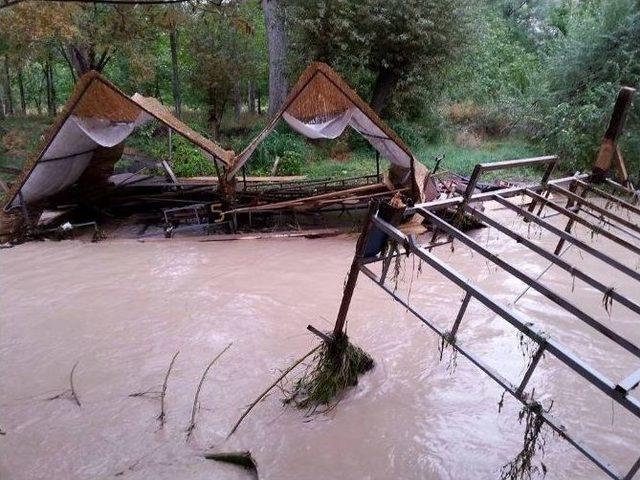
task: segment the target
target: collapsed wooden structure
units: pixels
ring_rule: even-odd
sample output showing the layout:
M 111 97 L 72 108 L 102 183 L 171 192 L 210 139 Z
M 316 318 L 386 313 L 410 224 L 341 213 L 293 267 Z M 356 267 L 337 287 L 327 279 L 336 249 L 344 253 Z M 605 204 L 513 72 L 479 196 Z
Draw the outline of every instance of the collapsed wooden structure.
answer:
M 43 211 L 49 208 L 56 208 L 62 213 L 78 207 L 91 209 L 100 207 L 103 200 L 117 198 L 125 202 L 129 187 L 134 185 L 135 175 L 128 175 L 123 179 L 111 181 L 115 165 L 125 153 L 124 142 L 137 128 L 155 119 L 172 131 L 181 135 L 201 149 L 218 168 L 231 165 L 233 153 L 225 150 L 201 135 L 173 116 L 157 100 L 136 94 L 132 98 L 126 95 L 97 72 L 89 72 L 78 81 L 73 93 L 45 136 L 42 147 L 37 155 L 27 163 L 7 194 L 7 200 L 2 213 L 2 235 L 6 237 L 16 236 L 24 228 L 36 228 Z M 165 171 L 167 178 L 174 188 L 178 181 L 166 159 L 154 161 L 152 166 Z
M 62 112 L 47 133 L 42 149 L 26 166 L 7 194 L 8 200 L 2 213 L 0 234 L 6 239 L 28 230 L 33 232 L 61 224 L 69 219 L 72 211 L 86 213 L 75 221 L 95 223 L 97 214 L 105 211 L 111 216 L 136 215 L 137 221 L 145 225 L 161 220 L 168 236 L 179 226 L 194 227 L 199 231 L 226 230 L 236 231 L 239 224 L 267 225 L 274 215 L 339 213 L 364 208 L 371 198 L 389 198 L 399 191 L 419 201 L 436 198 L 437 189 L 427 170 L 415 157 L 404 143 L 338 75 L 325 64 L 313 63 L 304 72 L 282 108 L 261 133 L 238 155 L 224 149 L 198 133 L 176 118 L 156 100 L 136 94 L 130 98 L 95 71 L 81 78 Z M 349 126 L 361 134 L 376 150 L 376 174 L 340 179 L 273 178 L 265 179 L 247 179 L 244 167 L 253 152 L 283 118 L 293 130 L 310 139 L 338 137 Z M 177 178 L 172 169 L 171 135 L 175 131 L 199 148 L 214 165 L 217 176 L 193 179 Z M 169 132 L 169 158 L 154 159 L 126 149 L 123 142 L 139 127 L 152 120 L 158 120 Z M 122 157 L 139 167 L 132 172 L 114 174 L 114 167 Z M 382 175 L 380 171 L 380 154 L 391 162 L 390 174 Z M 41 215 L 44 210 L 54 211 L 55 221 L 41 222 Z M 266 216 L 266 222 L 255 221 Z M 242 181 L 236 178 L 242 171 Z M 151 175 L 141 174 L 146 169 Z
M 418 201 L 436 198 L 438 192 L 435 182 L 429 177 L 427 169 L 419 162 L 405 143 L 341 77 L 325 63 L 313 62 L 303 72 L 279 111 L 275 114 L 266 127 L 234 159 L 233 166 L 227 173 L 228 181 L 243 168 L 259 145 L 272 133 L 282 119 L 296 132 L 310 139 L 337 139 L 349 127 L 364 137 L 376 151 L 376 174 L 350 179 L 348 185 L 343 183 L 342 188 L 318 190 L 319 184 L 314 181 L 308 184 L 280 185 L 279 193 L 294 192 L 293 198 L 277 202 L 260 202 L 256 205 L 229 210 L 228 214 L 243 214 L 291 209 L 301 211 L 328 208 L 343 203 L 346 196 L 350 206 L 366 207 L 370 196 L 384 196 L 389 198 L 399 190 Z M 390 173 L 383 181 L 379 164 L 380 154 L 391 163 Z M 306 188 L 308 196 L 301 198 L 299 193 L 302 188 Z

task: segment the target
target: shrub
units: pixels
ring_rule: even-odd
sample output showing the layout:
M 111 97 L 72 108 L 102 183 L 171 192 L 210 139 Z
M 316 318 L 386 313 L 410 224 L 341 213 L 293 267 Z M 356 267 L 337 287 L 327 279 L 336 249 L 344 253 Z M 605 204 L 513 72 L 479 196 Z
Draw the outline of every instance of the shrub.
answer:
M 302 171 L 302 163 L 303 159 L 302 155 L 298 152 L 294 151 L 285 151 L 283 155 L 279 164 L 277 173 L 284 175 L 300 175 Z

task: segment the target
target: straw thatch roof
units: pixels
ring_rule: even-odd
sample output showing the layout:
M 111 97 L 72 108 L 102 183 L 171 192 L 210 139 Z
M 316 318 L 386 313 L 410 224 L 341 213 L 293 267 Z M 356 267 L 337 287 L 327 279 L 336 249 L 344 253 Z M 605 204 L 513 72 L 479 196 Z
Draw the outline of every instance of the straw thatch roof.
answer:
M 296 130 L 303 134 L 313 134 L 312 138 L 336 138 L 332 136 L 324 136 L 311 130 L 305 130 L 305 126 L 317 130 L 324 122 L 333 123 L 333 132 L 339 131 L 342 122 L 357 130 L 384 156 L 392 162 L 413 170 L 415 158 L 408 147 L 402 140 L 344 80 L 329 66 L 320 62 L 313 62 L 304 71 L 288 96 L 282 108 L 271 120 L 265 129 L 239 154 L 235 158 L 227 176 L 232 176 L 246 163 L 253 152 L 275 127 L 278 122 L 283 118 Z
M 212 157 L 226 166 L 232 165 L 233 152 L 225 150 L 193 130 L 175 117 L 154 98 L 146 98 L 137 94 L 130 98 L 97 72 L 91 71 L 81 77 L 77 83 L 72 94 L 46 134 L 38 154 L 28 161 L 7 196 L 6 210 L 19 207 L 21 198 L 29 205 L 62 191 L 77 181 L 92 162 L 105 158 L 113 159 L 105 150 L 116 149 L 132 132 L 135 127 L 154 117 L 186 138 Z

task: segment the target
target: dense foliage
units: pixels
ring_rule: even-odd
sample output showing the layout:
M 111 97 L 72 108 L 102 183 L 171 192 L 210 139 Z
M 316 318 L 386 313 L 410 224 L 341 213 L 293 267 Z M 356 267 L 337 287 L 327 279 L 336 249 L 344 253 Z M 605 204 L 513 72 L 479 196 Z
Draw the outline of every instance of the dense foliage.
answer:
M 269 99 L 269 28 L 265 28 L 264 9 L 268 1 L 277 3 L 287 32 L 286 52 L 289 85 L 311 60 L 321 60 L 331 64 L 387 119 L 417 152 L 449 151 L 452 145 L 471 153 L 464 158 L 475 158 L 474 149 L 490 156 L 494 145 L 516 145 L 514 157 L 525 143 L 529 151 L 561 154 L 567 172 L 591 165 L 618 90 L 622 85 L 637 86 L 640 82 L 640 0 L 276 0 L 219 2 L 195 0 L 188 3 L 160 6 L 25 2 L 0 11 L 0 156 L 13 148 L 2 135 L 21 126 L 10 117 L 53 115 L 67 97 L 78 77 L 91 68 L 100 70 L 125 91 L 154 95 L 182 115 L 199 130 L 228 147 L 239 151 L 265 123 Z M 355 136 L 331 146 L 316 142 L 309 144 L 282 127 L 257 151 L 252 167 L 254 173 L 270 173 L 274 158 L 279 156 L 284 173 L 299 173 L 310 159 L 351 159 L 356 163 L 371 150 Z M 629 117 L 622 144 L 632 175 L 637 176 L 640 163 L 640 112 L 635 108 Z M 183 164 L 176 167 L 181 174 L 211 173 L 208 165 L 188 145 L 178 142 Z M 163 155 L 161 143 L 151 134 L 138 144 L 154 155 Z

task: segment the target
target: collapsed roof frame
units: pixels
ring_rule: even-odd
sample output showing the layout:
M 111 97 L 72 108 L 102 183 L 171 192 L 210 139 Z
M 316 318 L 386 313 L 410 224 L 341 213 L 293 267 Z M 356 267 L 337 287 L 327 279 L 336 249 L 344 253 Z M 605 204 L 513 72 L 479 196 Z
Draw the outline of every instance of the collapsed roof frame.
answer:
M 233 165 L 226 174 L 230 180 L 246 163 L 254 151 L 275 128 L 281 119 L 287 121 L 294 131 L 311 138 L 336 138 L 342 134 L 347 125 L 359 132 L 381 154 L 392 162 L 409 169 L 411 178 L 411 189 L 414 194 L 418 186 L 416 180 L 416 158 L 406 144 L 350 86 L 329 66 L 321 62 L 312 62 L 301 75 L 282 106 L 266 126 L 243 151 L 234 157 Z M 307 90 L 312 88 L 312 82 L 328 82 L 332 91 L 321 93 Z M 331 131 L 329 134 L 320 133 L 318 128 L 324 124 Z M 352 109 L 357 109 L 358 115 L 362 115 L 360 122 L 352 117 Z M 363 118 L 370 123 L 364 126 Z M 406 160 L 402 160 L 402 155 L 406 156 Z M 310 97 L 315 92 L 315 99 Z
M 525 390 L 543 354 L 547 352 L 636 417 L 640 419 L 640 400 L 630 395 L 640 382 L 640 369 L 615 382 L 599 372 L 535 325 L 529 318 L 502 304 L 452 267 L 432 253 L 433 244 L 420 245 L 413 236 L 404 234 L 393 223 L 384 219 L 373 205 L 363 227 L 345 289 L 335 329 L 342 331 L 359 272 L 363 273 L 440 337 L 445 342 L 465 357 L 530 410 L 537 404 L 532 394 Z M 635 255 L 640 251 L 637 245 L 616 236 L 578 215 L 581 211 L 603 216 L 601 207 L 586 198 L 589 192 L 596 198 L 638 215 L 640 210 L 636 205 L 593 186 L 586 174 L 552 180 L 547 179 L 558 161 L 556 156 L 476 165 L 466 195 L 414 205 L 404 211 L 404 218 L 419 215 L 440 231 L 463 244 L 492 264 L 521 281 L 634 356 L 640 359 L 640 347 L 597 320 L 567 299 L 497 256 L 461 231 L 455 224 L 443 218 L 439 213 L 453 207 L 492 227 L 554 265 L 572 274 L 640 317 L 640 304 L 617 292 L 602 281 L 589 275 L 560 258 L 559 248 L 553 253 L 517 233 L 513 228 L 486 214 L 475 206 L 492 199 L 517 214 L 522 221 L 535 223 L 548 232 L 558 237 L 558 246 L 568 242 L 624 274 L 640 286 L 640 274 L 621 262 L 580 240 L 570 232 L 574 223 L 580 223 L 590 231 L 598 234 L 609 233 L 606 237 Z M 536 344 L 537 348 L 517 386 L 458 341 L 456 336 L 471 298 L 478 301 Z M 395 288 L 385 284 L 392 259 L 400 255 L 415 255 L 466 293 L 451 329 L 446 331 L 396 293 Z M 548 165 L 542 181 L 534 186 L 514 187 L 486 193 L 474 194 L 474 187 L 483 172 L 535 165 Z M 640 469 L 640 457 L 626 473 L 620 473 L 544 409 L 536 409 L 535 413 L 551 428 L 610 477 L 619 480 L 631 480 Z M 606 219 L 619 229 L 632 235 L 640 229 L 640 225 L 605 208 L 607 212 Z M 557 228 L 540 216 L 545 206 L 568 219 L 565 229 Z M 507 200 L 522 195 L 529 197 L 531 202 L 527 210 Z M 567 199 L 566 207 L 556 206 L 545 194 L 553 193 Z M 376 274 L 370 267 L 381 263 L 381 274 Z M 382 248 L 388 241 L 396 248 Z M 534 213 L 537 204 L 540 208 Z M 624 189 L 627 194 L 634 193 Z
M 138 112 L 157 120 L 199 147 L 204 152 L 210 155 L 217 168 L 218 161 L 228 168 L 231 164 L 232 152 L 224 150 L 212 141 L 204 137 L 176 118 L 162 105 L 155 99 L 137 94 L 129 97 L 96 71 L 90 71 L 79 79 L 72 94 L 46 134 L 38 154 L 24 166 L 22 173 L 16 180 L 8 193 L 8 200 L 3 208 L 5 212 L 19 208 L 23 208 L 23 216 L 26 209 L 32 202 L 24 198 L 23 191 L 36 170 L 45 163 L 52 162 L 67 161 L 91 154 L 99 148 L 99 143 L 93 142 L 97 145 L 90 150 L 46 158 L 57 138 L 79 110 L 78 118 L 100 122 L 108 122 L 110 127 L 123 127 L 127 123 L 133 124 L 131 131 L 117 144 L 106 148 L 115 148 L 135 130 L 137 120 L 132 117 Z M 70 177 L 76 177 L 71 181 L 67 179 L 56 191 L 40 196 L 37 201 L 67 189 L 78 180 L 91 163 L 90 156 L 81 171 L 73 173 Z M 98 92 L 110 98 L 112 104 L 107 100 L 90 105 L 91 99 L 89 95 Z M 122 111 L 118 111 L 117 101 Z

